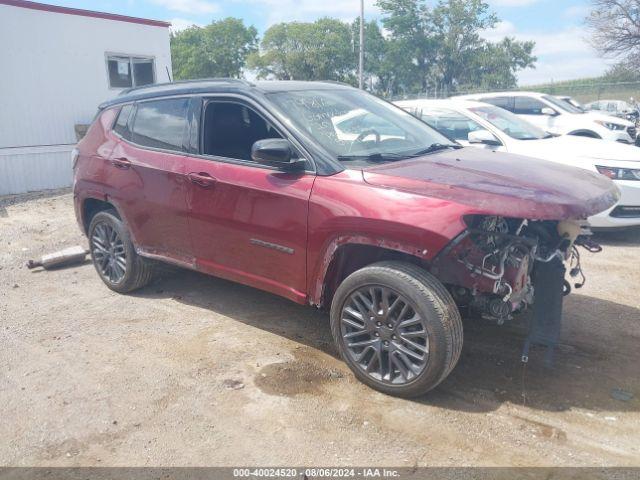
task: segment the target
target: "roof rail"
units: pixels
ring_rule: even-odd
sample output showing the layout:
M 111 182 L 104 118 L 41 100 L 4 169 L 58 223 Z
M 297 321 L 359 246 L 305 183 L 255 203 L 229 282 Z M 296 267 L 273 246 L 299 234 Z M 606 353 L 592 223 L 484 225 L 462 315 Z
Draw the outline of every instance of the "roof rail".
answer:
M 184 80 L 169 82 L 150 84 L 138 87 L 129 88 L 121 91 L 119 95 L 124 95 L 146 89 L 175 85 L 210 82 L 219 82 L 236 83 L 251 87 L 256 85 L 244 79 L 241 79 L 220 77 L 218 78 L 208 78 Z

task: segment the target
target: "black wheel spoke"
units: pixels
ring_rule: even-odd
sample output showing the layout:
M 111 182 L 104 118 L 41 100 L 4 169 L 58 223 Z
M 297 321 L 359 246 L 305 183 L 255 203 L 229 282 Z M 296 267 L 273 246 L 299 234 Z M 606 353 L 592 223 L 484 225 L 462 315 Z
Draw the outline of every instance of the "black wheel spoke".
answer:
M 343 305 L 340 325 L 343 344 L 352 360 L 369 376 L 382 383 L 400 385 L 410 382 L 425 369 L 429 358 L 429 342 L 426 322 L 406 298 L 392 289 L 379 285 L 366 285 L 352 292 Z

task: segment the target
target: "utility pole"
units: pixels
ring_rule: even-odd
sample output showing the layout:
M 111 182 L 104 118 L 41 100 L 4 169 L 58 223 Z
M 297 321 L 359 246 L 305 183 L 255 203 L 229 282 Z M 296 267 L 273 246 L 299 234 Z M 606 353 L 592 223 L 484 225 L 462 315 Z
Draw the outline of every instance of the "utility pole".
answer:
M 364 0 L 360 0 L 360 40 L 359 63 L 359 88 L 362 89 L 364 88 Z

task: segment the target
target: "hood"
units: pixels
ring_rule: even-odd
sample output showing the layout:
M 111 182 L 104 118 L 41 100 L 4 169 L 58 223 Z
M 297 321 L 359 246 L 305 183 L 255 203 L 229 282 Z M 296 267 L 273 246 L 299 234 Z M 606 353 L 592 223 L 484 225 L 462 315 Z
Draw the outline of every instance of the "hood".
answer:
M 569 135 L 564 135 L 548 139 L 525 141 L 518 141 L 510 151 L 514 153 L 540 158 L 557 162 L 574 164 L 578 166 L 589 167 L 589 162 L 585 162 L 585 158 L 591 160 L 606 160 L 608 165 L 616 161 L 625 163 L 622 167 L 637 168 L 640 163 L 640 148 L 635 146 L 622 143 Z
M 405 191 L 467 205 L 476 213 L 542 220 L 581 219 L 609 209 L 618 201 L 620 193 L 613 182 L 601 175 L 584 170 L 522 156 L 470 148 L 463 148 L 368 168 L 363 171 L 364 180 L 370 184 Z
M 587 116 L 591 119 L 623 125 L 626 127 L 631 127 L 635 125 L 633 123 L 625 119 L 610 115 L 609 115 L 594 111 L 589 111 L 582 114 Z

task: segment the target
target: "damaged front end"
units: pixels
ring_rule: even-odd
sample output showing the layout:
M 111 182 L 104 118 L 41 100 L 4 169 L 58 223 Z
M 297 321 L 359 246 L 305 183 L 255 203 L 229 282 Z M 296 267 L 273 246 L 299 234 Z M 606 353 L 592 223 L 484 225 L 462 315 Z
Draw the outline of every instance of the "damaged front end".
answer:
M 589 239 L 590 232 L 577 221 L 548 221 L 507 218 L 496 216 L 470 215 L 464 218 L 468 228 L 448 245 L 433 261 L 431 270 L 450 290 L 459 307 L 502 325 L 516 314 L 532 307 L 533 313 L 530 333 L 523 350 L 522 362 L 527 362 L 530 344 L 540 344 L 548 347 L 546 361 L 549 365 L 552 361 L 553 348 L 559 340 L 563 299 L 571 290 L 571 285 L 565 278 L 568 265 L 570 277 L 576 279 L 575 288 L 581 288 L 585 281 L 580 262 L 579 245 L 591 251 L 599 251 L 600 247 Z

